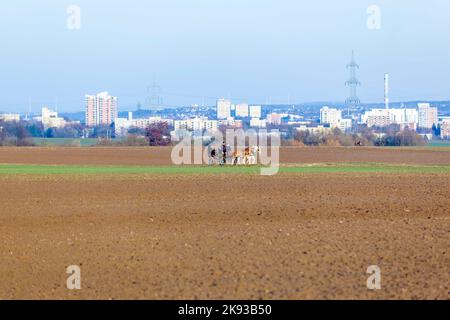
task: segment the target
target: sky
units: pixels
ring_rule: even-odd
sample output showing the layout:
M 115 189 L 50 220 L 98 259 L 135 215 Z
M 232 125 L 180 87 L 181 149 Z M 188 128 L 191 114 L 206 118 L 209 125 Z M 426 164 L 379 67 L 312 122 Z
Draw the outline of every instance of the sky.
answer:
M 348 76 L 346 68 L 353 49 L 360 68 L 357 75 L 362 85 L 357 91 L 362 102 L 382 102 L 384 73 L 390 73 L 390 93 L 393 101 L 450 99 L 450 0 L 320 0 L 310 1 L 288 0 L 17 0 L 0 2 L 0 111 L 25 112 L 31 100 L 32 111 L 37 112 L 44 104 L 65 112 L 83 111 L 84 95 L 106 91 L 119 98 L 119 110 L 134 109 L 138 102 L 145 103 L 147 88 L 156 82 L 165 106 L 203 104 L 214 105 L 216 98 L 230 98 L 236 103 L 299 103 L 319 101 L 344 101 L 349 93 L 344 84 Z M 68 8 L 73 5 L 80 9 L 79 16 Z

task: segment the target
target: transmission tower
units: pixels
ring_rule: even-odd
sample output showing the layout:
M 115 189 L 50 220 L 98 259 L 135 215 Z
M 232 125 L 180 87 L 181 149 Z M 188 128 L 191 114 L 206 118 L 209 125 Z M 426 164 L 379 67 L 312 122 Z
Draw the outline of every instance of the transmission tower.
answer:
M 360 104 L 360 100 L 357 95 L 357 87 L 361 85 L 361 83 L 356 77 L 356 70 L 359 69 L 359 65 L 355 62 L 354 56 L 354 52 L 352 49 L 352 54 L 351 61 L 347 66 L 348 71 L 349 69 L 350 76 L 347 82 L 346 81 L 346 86 L 349 87 L 349 96 L 346 101 L 346 104 L 348 108 L 348 115 L 350 115 L 350 109 L 354 109 L 356 107 Z
M 162 99 L 160 95 L 161 91 L 161 89 L 157 84 L 156 82 L 153 82 L 153 84 L 151 87 L 147 87 L 147 97 L 145 101 L 145 105 L 151 109 L 152 108 L 156 108 L 161 107 L 162 103 Z

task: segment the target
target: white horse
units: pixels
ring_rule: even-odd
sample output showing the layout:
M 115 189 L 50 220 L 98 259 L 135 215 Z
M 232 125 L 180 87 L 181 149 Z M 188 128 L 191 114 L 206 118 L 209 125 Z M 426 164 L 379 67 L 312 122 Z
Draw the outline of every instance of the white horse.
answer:
M 247 165 L 256 165 L 258 162 L 258 157 L 260 153 L 260 148 L 257 146 L 253 146 L 255 147 L 250 147 L 245 149 L 244 163 Z
M 257 164 L 259 155 L 260 155 L 260 149 L 257 145 L 253 147 L 248 147 L 246 148 L 241 152 L 237 150 L 232 153 L 232 165 L 236 166 L 241 165 L 253 165 Z

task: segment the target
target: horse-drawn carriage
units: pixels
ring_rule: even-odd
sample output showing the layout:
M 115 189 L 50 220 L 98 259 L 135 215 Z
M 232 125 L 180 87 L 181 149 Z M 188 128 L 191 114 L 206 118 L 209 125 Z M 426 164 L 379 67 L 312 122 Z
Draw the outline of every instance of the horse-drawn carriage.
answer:
M 256 165 L 258 162 L 258 157 L 260 152 L 260 148 L 256 146 L 254 147 L 247 147 L 242 150 L 236 150 L 232 152 L 228 146 L 222 146 L 222 148 L 211 148 L 209 154 L 209 164 L 212 165 L 218 164 L 221 165 L 231 165 L 235 166 L 242 165 Z

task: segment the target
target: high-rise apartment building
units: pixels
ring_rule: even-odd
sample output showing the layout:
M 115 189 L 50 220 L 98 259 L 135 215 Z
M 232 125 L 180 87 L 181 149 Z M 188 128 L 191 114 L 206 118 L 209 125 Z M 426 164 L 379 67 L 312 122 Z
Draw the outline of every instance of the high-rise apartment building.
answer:
M 91 127 L 102 125 L 109 125 L 113 123 L 114 119 L 118 117 L 118 110 L 117 97 L 110 96 L 107 92 L 103 92 L 96 95 L 85 95 L 86 103 L 86 126 Z
M 426 129 L 430 129 L 433 127 L 433 123 L 437 125 L 438 121 L 438 112 L 436 107 L 431 107 L 429 103 L 420 103 L 418 104 L 419 114 L 419 128 Z
M 226 99 L 219 99 L 216 104 L 217 110 L 217 118 L 220 119 L 227 119 L 231 117 L 231 101 Z

